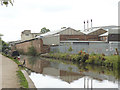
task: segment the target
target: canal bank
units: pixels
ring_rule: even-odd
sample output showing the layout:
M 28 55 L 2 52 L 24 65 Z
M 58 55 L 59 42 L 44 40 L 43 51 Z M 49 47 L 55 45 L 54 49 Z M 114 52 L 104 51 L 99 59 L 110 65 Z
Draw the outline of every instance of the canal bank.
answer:
M 33 82 L 30 78 L 28 74 L 25 70 L 21 70 L 25 77 L 28 83 L 28 87 L 31 88 L 36 88 Z
M 7 58 L 7 57 L 0 54 L 0 56 L 2 59 L 1 58 L 2 62 L 1 64 L 2 68 L 2 74 L 1 72 L 2 76 L 2 88 L 21 88 L 19 87 L 28 88 L 35 88 L 34 84 L 29 77 L 26 71 L 25 70 L 21 70 L 18 66 L 18 61 L 17 61 L 13 59 L 10 58 L 12 57 Z M 29 85 L 25 85 L 25 83 L 27 84 Z
M 83 65 L 87 64 L 94 65 L 103 66 L 109 68 L 113 68 L 117 70 L 120 68 L 120 56 L 118 55 L 105 56 L 104 54 L 94 54 L 96 53 L 89 54 L 85 52 L 84 52 L 81 50 L 78 54 L 74 54 L 64 53 L 51 53 L 41 54 L 41 57 L 52 59 L 61 60 L 67 61 L 71 61 L 71 62 Z

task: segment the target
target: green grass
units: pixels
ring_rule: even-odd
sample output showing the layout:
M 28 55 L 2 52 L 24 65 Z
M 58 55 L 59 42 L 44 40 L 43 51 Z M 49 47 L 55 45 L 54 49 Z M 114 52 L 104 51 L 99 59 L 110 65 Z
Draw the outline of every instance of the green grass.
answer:
M 19 70 L 17 71 L 17 75 L 19 79 L 20 85 L 24 88 L 28 88 L 28 83 L 22 72 Z
M 105 56 L 105 59 L 107 60 L 104 61 L 106 65 L 113 65 L 114 68 L 117 69 L 120 67 L 120 56 L 118 55 L 114 55 L 110 56 Z

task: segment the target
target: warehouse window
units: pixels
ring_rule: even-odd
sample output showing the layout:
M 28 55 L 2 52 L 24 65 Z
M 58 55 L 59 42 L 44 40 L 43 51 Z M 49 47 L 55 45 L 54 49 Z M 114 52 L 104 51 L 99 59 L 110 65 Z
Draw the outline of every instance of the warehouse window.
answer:
M 29 34 L 26 34 L 26 36 L 29 36 Z
M 103 40 L 102 36 L 101 39 L 102 40 Z

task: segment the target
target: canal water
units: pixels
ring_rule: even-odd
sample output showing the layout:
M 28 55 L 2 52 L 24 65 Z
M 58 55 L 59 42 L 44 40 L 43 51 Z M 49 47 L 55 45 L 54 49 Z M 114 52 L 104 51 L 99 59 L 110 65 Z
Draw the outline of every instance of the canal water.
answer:
M 61 60 L 55 60 L 42 58 L 38 57 L 26 56 L 21 56 L 21 61 L 22 63 L 25 59 L 25 65 L 28 69 L 25 70 L 28 72 L 29 76 L 33 82 L 35 84 L 36 88 L 118 88 L 118 78 L 117 71 L 103 67 L 93 66 L 88 65 L 86 66 L 82 66 L 75 64 L 74 63 Z

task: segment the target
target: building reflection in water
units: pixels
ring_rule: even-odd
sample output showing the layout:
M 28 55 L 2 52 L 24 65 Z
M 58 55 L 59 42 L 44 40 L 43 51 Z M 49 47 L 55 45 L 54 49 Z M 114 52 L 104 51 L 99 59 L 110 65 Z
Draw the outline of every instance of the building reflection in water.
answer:
M 52 76 L 56 78 L 58 78 L 66 82 L 70 83 L 76 80 L 78 80 L 78 79 L 83 77 L 84 75 L 83 74 L 78 72 L 74 72 L 69 69 L 70 66 L 68 64 L 67 68 L 66 66 L 63 68 L 64 65 L 60 65 L 60 63 L 56 63 L 44 60 L 40 60 L 40 58 L 34 58 L 30 57 L 32 58 L 29 57 L 29 59 L 26 55 L 25 57 L 22 57 L 22 62 L 25 58 L 26 62 L 26 67 L 32 71 L 37 72 L 35 73 L 40 73 L 40 74 Z M 30 71 L 27 72 L 30 74 Z M 67 70 L 64 70 L 65 69 Z
M 48 60 L 43 60 L 39 58 L 35 57 L 22 56 L 21 61 L 22 62 L 25 58 L 26 63 L 26 67 L 29 69 L 31 69 L 27 71 L 30 76 L 31 70 L 33 73 L 33 71 L 37 73 L 44 74 L 42 75 L 47 75 L 57 78 L 61 79 L 61 80 L 66 82 L 70 84 L 71 83 L 74 81 L 84 77 L 84 82 L 81 83 L 84 83 L 84 88 L 90 88 L 92 90 L 93 86 L 93 79 L 95 79 L 101 81 L 106 79 L 106 76 L 105 75 L 95 74 L 96 73 L 85 71 L 87 72 L 80 72 L 78 67 L 77 67 L 73 65 L 68 64 L 68 65 L 66 64 L 54 62 L 46 61 Z M 114 82 L 115 81 L 114 77 L 112 81 Z M 111 77 L 107 77 L 108 80 Z M 91 76 L 89 77 L 86 76 Z
M 84 77 L 84 88 L 88 88 L 92 90 L 93 86 L 93 79 L 91 78 Z

